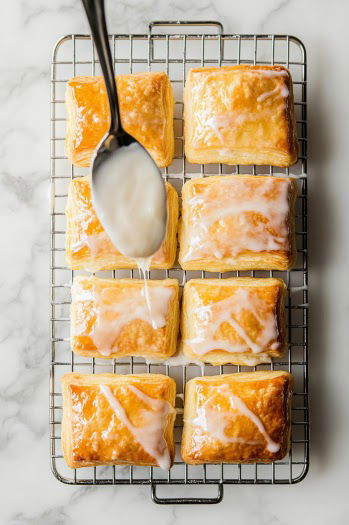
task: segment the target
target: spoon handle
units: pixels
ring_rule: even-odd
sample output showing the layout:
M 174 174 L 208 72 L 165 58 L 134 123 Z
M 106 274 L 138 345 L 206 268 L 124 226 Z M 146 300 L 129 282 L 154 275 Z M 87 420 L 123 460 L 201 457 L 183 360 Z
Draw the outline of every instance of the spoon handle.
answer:
M 105 17 L 104 0 L 82 0 L 87 16 L 95 46 L 97 51 L 106 87 L 109 102 L 111 119 L 110 128 L 110 134 L 117 135 L 124 131 L 121 124 L 118 100 L 113 66 L 112 57 L 110 49 Z

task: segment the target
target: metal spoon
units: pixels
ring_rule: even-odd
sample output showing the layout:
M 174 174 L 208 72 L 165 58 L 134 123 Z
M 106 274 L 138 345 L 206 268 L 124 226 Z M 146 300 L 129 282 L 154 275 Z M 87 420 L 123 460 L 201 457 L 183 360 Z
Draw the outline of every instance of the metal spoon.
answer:
M 125 255 L 134 258 L 149 258 L 159 249 L 165 236 L 167 218 L 166 189 L 159 169 L 144 147 L 122 128 L 113 65 L 105 19 L 104 0 L 82 0 L 86 12 L 95 46 L 97 51 L 106 87 L 110 110 L 110 129 L 97 148 L 92 161 L 92 201 L 99 219 L 116 248 Z

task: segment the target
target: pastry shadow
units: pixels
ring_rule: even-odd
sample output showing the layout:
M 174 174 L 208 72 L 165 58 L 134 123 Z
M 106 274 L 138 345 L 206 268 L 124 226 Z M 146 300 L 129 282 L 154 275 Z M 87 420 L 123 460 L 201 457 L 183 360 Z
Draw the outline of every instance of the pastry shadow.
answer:
M 308 241 L 310 269 L 309 284 L 310 288 L 309 295 L 310 304 L 309 317 L 309 363 L 310 415 L 310 453 L 317 470 L 323 470 L 327 465 L 333 443 L 333 434 L 339 426 L 339 416 L 337 406 L 331 403 L 331 399 L 329 395 L 329 381 L 326 370 L 332 366 L 330 356 L 335 349 L 330 339 L 327 321 L 330 317 L 330 304 L 326 299 L 326 292 L 323 284 L 326 280 L 329 265 L 335 256 L 336 238 L 339 220 L 338 213 L 334 202 L 330 197 L 331 193 L 330 189 L 335 182 L 335 174 L 329 171 L 329 162 L 333 152 L 332 138 L 329 131 L 332 127 L 327 124 L 331 117 L 323 89 L 323 80 L 325 72 L 321 70 L 320 61 L 317 70 L 313 72 L 313 76 L 311 80 L 312 89 L 309 95 L 308 118 L 308 134 L 310 141 L 308 156 L 311 160 L 308 173 L 309 217 L 308 231 L 310 236 Z

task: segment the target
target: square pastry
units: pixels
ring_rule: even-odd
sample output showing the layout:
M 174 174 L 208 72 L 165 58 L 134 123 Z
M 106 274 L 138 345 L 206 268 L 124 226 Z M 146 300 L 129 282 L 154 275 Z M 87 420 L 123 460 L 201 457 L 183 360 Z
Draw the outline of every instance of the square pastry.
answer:
M 182 342 L 184 353 L 190 358 L 215 365 L 232 364 L 253 366 L 263 363 L 271 362 L 271 357 L 279 357 L 283 355 L 286 343 L 285 314 L 285 301 L 286 287 L 282 279 L 270 278 L 253 278 L 244 277 L 227 279 L 193 279 L 185 284 L 183 298 L 181 331 L 183 340 Z
M 87 357 L 114 358 L 125 356 L 138 356 L 161 359 L 169 357 L 175 353 L 178 333 L 179 314 L 178 283 L 177 279 L 157 280 L 147 280 L 146 286 L 144 280 L 126 279 L 101 279 L 94 277 L 79 276 L 74 279 L 72 289 L 71 318 L 71 347 L 74 352 Z
M 175 380 L 160 374 L 121 375 L 111 374 L 84 374 L 70 373 L 62 376 L 63 406 L 62 435 L 63 455 L 69 467 L 74 468 L 101 465 L 131 465 L 158 466 L 167 471 L 172 466 L 174 455 L 174 441 L 173 430 L 176 413 L 174 408 L 176 391 Z
M 137 268 L 136 261 L 123 255 L 115 248 L 101 224 L 92 205 L 90 183 L 89 177 L 80 177 L 72 180 L 69 187 L 66 211 L 67 224 L 66 241 L 66 258 L 68 266 L 73 270 L 84 269 L 93 272 L 101 270 L 129 268 Z M 176 257 L 177 245 L 178 205 L 178 196 L 176 191 L 170 184 L 166 182 L 167 196 L 167 209 L 168 217 L 166 235 L 160 248 L 151 259 L 150 268 L 168 269 L 172 267 Z
M 221 272 L 233 270 L 285 270 L 292 267 L 296 260 L 295 227 L 295 207 L 297 192 L 296 181 L 289 177 L 255 176 L 243 175 L 229 175 L 225 176 L 213 176 L 191 180 L 185 183 L 182 190 L 182 219 L 180 231 L 180 245 L 179 262 L 184 270 L 204 270 L 214 272 Z
M 174 150 L 173 113 L 173 95 L 170 81 L 165 72 L 147 72 L 141 73 L 117 76 L 116 79 L 122 124 L 125 130 L 143 145 L 148 151 L 160 168 L 167 166 L 172 162 Z M 79 76 L 71 79 L 67 84 L 66 97 L 67 119 L 66 154 L 72 163 L 77 166 L 88 167 L 94 151 L 102 138 L 108 131 L 110 118 L 107 96 L 103 78 L 98 76 Z
M 252 463 L 256 462 L 267 463 L 281 459 L 287 454 L 290 444 L 291 420 L 291 410 L 293 379 L 289 373 L 281 371 L 260 371 L 227 375 L 200 377 L 190 380 L 186 386 L 184 417 L 184 426 L 181 451 L 184 462 L 189 464 L 220 463 Z
M 270 165 L 287 167 L 297 162 L 298 148 L 294 108 L 292 81 L 289 71 L 282 66 L 252 65 L 196 68 L 189 71 L 184 94 L 185 148 L 186 158 L 193 163 L 219 163 L 249 165 Z

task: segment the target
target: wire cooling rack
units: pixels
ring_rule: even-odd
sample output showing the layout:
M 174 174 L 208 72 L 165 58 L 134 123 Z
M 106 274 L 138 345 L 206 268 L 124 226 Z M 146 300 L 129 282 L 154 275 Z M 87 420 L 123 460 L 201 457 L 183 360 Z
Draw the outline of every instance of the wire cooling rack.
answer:
M 110 40 L 115 67 L 117 74 L 147 71 L 166 71 L 171 80 L 175 97 L 175 113 L 174 118 L 176 150 L 174 160 L 170 167 L 163 170 L 163 176 L 179 191 L 186 180 L 194 176 L 230 173 L 275 174 L 296 175 L 299 187 L 296 224 L 298 258 L 297 265 L 292 271 L 284 272 L 274 271 L 230 272 L 222 274 L 209 273 L 207 277 L 254 276 L 258 277 L 275 276 L 283 278 L 288 287 L 287 300 L 288 351 L 286 357 L 271 364 L 254 367 L 205 365 L 202 369 L 196 365 L 176 366 L 159 364 L 147 365 L 142 358 L 126 358 L 119 360 L 86 359 L 71 353 L 69 342 L 69 312 L 71 285 L 75 274 L 84 273 L 72 271 L 66 266 L 64 250 L 65 226 L 65 207 L 70 179 L 89 173 L 87 169 L 73 167 L 64 156 L 66 117 L 64 104 L 65 84 L 72 76 L 100 74 L 100 67 L 90 35 L 67 35 L 59 40 L 53 51 L 51 87 L 51 178 L 52 198 L 51 221 L 51 351 L 50 374 L 50 418 L 51 464 L 54 475 L 64 483 L 80 485 L 149 484 L 152 498 L 157 503 L 218 503 L 223 498 L 223 484 L 291 484 L 301 481 L 307 473 L 309 461 L 308 362 L 307 217 L 307 165 L 306 52 L 302 43 L 295 37 L 284 35 L 248 35 L 224 34 L 222 25 L 217 22 L 154 22 L 149 25 L 149 34 L 111 35 Z M 255 166 L 195 165 L 189 163 L 184 156 L 183 139 L 183 89 L 188 69 L 199 66 L 240 64 L 282 64 L 290 69 L 294 84 L 295 105 L 300 151 L 298 164 L 289 169 Z M 157 372 L 172 376 L 177 382 L 177 416 L 175 428 L 176 451 L 175 464 L 167 474 L 153 467 L 123 466 L 86 468 L 75 470 L 67 467 L 62 455 L 61 440 L 62 398 L 60 379 L 63 374 L 70 371 L 100 373 L 104 372 L 127 373 Z M 295 377 L 295 390 L 292 409 L 292 446 L 287 458 L 270 464 L 188 466 L 183 463 L 179 453 L 182 423 L 184 387 L 187 380 L 196 376 L 271 368 L 290 371 Z M 184 271 L 177 266 L 170 270 L 150 270 L 150 278 L 176 277 L 182 286 L 190 278 L 206 276 L 206 272 Z M 97 272 L 100 277 L 139 277 L 136 271 Z M 208 495 L 203 485 L 217 485 L 218 492 L 213 496 Z M 199 497 L 192 497 L 189 486 L 199 488 Z M 172 485 L 170 498 L 166 492 L 164 485 Z M 158 488 L 165 493 L 160 497 L 157 492 Z

